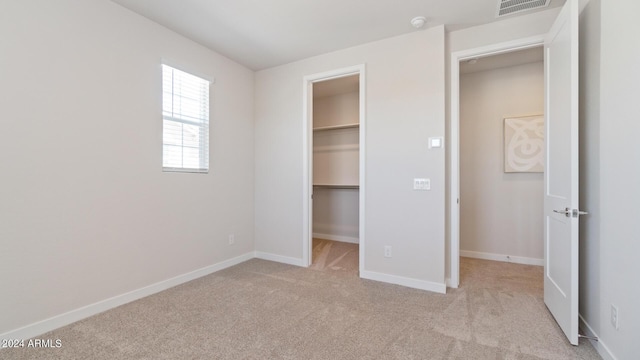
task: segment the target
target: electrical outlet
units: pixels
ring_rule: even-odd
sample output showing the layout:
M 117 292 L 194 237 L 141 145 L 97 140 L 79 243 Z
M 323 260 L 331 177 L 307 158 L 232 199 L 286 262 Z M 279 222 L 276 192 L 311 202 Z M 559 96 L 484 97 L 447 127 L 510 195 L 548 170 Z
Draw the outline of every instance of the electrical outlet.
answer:
M 392 256 L 392 247 L 390 246 L 385 246 L 384 249 L 384 257 L 387 258 L 391 258 Z
M 431 186 L 430 185 L 430 179 L 420 178 L 414 178 L 414 182 L 413 189 L 416 190 L 430 190 Z
M 230 234 L 229 233 L 228 238 L 229 245 L 231 245 L 235 244 L 235 236 L 234 234 Z
M 619 314 L 617 306 L 611 304 L 611 323 L 617 331 L 619 328 Z

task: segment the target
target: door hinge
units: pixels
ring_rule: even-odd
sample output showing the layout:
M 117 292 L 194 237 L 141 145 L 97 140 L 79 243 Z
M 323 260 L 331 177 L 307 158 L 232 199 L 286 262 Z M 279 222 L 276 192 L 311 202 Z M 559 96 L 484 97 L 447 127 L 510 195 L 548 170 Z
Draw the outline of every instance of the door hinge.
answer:
M 579 339 L 580 338 L 583 338 L 588 340 L 599 341 L 598 337 L 593 336 L 589 336 L 581 334 L 578 334 Z

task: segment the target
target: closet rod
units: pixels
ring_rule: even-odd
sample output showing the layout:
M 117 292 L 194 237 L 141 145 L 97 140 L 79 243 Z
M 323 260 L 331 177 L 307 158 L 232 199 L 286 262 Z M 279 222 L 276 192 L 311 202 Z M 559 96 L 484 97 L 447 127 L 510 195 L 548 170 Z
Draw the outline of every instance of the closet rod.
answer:
M 342 185 L 322 184 L 314 184 L 313 187 L 318 188 L 323 188 L 342 189 L 358 189 L 359 187 L 359 185 Z

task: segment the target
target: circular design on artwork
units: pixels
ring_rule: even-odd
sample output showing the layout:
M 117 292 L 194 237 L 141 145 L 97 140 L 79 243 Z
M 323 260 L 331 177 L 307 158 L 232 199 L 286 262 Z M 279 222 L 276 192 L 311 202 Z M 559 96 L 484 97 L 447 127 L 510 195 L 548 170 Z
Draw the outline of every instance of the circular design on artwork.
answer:
M 537 117 L 515 118 L 509 118 L 505 119 L 505 172 L 542 172 L 544 168 L 544 120 L 542 116 Z

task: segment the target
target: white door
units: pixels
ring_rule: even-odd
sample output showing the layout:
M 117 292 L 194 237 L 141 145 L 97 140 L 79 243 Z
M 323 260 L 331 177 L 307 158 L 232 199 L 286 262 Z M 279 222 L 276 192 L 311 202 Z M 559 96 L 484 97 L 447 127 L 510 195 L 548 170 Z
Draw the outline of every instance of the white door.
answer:
M 544 195 L 544 249 L 545 253 L 544 282 L 544 302 L 573 346 L 578 344 L 578 179 L 578 27 L 579 9 L 577 0 L 567 0 L 545 40 L 545 123 L 546 153 Z

